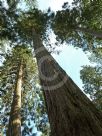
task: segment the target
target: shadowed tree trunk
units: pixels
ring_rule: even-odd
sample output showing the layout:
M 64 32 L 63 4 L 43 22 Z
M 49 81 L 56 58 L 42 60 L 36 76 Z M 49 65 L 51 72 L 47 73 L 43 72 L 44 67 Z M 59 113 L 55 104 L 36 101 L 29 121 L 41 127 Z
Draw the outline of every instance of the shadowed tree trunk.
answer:
M 77 30 L 81 32 L 87 33 L 97 38 L 101 38 L 102 40 L 102 31 L 98 32 L 100 31 L 96 31 L 84 28 L 79 27 L 75 30 Z
M 21 94 L 22 82 L 23 70 L 23 66 L 24 65 L 20 64 L 17 77 L 15 91 L 14 90 L 13 102 L 12 103 L 10 116 L 8 129 L 7 134 L 7 136 L 21 136 L 21 118 L 20 114 L 21 106 Z
M 43 45 L 39 35 L 36 34 L 34 30 L 33 31 L 33 39 L 35 52 L 38 65 L 39 75 L 41 84 L 44 94 L 49 120 L 51 128 L 51 136 L 102 136 L 102 115 L 96 108 L 92 103 L 86 96 L 72 80 L 58 64 L 46 49 Z

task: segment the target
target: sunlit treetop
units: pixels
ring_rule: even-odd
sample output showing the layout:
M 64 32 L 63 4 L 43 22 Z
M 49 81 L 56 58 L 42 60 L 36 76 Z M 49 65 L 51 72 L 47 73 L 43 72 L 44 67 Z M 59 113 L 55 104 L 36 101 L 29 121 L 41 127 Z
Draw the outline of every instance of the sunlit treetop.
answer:
M 66 41 L 66 42 L 74 45 L 78 47 L 83 47 L 83 49 L 92 49 L 101 44 L 102 42 L 102 2 L 97 0 L 98 1 L 91 1 L 85 0 L 87 1 L 83 1 L 79 0 L 81 1 L 75 1 L 72 6 L 69 6 L 68 3 L 64 3 L 63 8 L 61 11 L 57 11 L 57 12 L 52 22 L 52 27 L 54 31 L 57 36 L 57 40 Z

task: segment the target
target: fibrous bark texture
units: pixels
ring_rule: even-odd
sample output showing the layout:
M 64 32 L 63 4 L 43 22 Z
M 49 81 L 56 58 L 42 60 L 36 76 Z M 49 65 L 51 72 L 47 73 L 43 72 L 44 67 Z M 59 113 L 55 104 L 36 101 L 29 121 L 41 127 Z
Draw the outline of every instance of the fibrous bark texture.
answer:
M 38 65 L 39 73 L 40 80 L 43 91 L 47 109 L 49 120 L 51 128 L 51 136 L 102 136 L 102 113 L 99 112 L 93 104 L 79 88 L 66 73 L 58 64 L 46 49 L 41 42 L 40 38 L 33 30 L 33 39 L 35 52 Z
M 23 66 L 21 63 L 18 71 L 18 73 L 16 83 L 15 91 L 14 92 L 13 101 L 12 103 L 10 116 L 9 123 L 8 127 L 7 136 L 21 136 L 21 118 L 20 114 L 21 106 L 21 92 L 22 84 L 23 70 Z

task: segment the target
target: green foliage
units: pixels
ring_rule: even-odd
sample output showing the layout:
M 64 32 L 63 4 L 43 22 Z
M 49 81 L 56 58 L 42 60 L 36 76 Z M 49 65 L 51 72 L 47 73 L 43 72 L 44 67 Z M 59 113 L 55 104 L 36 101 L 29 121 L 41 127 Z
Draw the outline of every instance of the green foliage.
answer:
M 19 0 L 7 0 L 9 8 L 4 7 L 2 1 L 0 1 L 0 30 L 1 44 L 4 40 L 12 42 L 14 48 L 6 54 L 5 60 L 3 64 L 0 68 L 0 94 L 2 98 L 0 102 L 1 106 L 1 116 L 2 114 L 1 122 L 3 127 L 6 127 L 10 110 L 17 74 L 18 66 L 21 60 L 23 62 L 24 68 L 24 72 L 22 92 L 22 108 L 21 112 L 22 118 L 23 134 L 24 136 L 29 135 L 35 135 L 33 132 L 33 126 L 31 126 L 31 122 L 34 122 L 38 130 L 42 132 L 42 135 L 48 136 L 50 132 L 48 121 L 48 119 L 45 108 L 44 103 L 43 95 L 41 89 L 36 85 L 39 84 L 39 80 L 36 74 L 37 74 L 35 62 L 32 55 L 32 50 L 27 47 L 24 43 L 32 44 L 32 30 L 34 29 L 38 35 L 39 34 L 42 39 L 47 39 L 46 30 L 50 24 L 48 23 L 52 23 L 52 27 L 54 31 L 57 36 L 57 39 L 61 39 L 62 42 L 65 41 L 74 45 L 75 46 L 81 47 L 84 49 L 92 49 L 100 45 L 102 41 L 94 35 L 97 31 L 101 33 L 102 25 L 102 4 L 101 0 L 90 1 L 88 0 L 82 1 L 84 0 L 74 0 L 73 7 L 70 8 L 66 2 L 63 6 L 63 10 L 56 13 L 55 17 L 53 13 L 44 13 L 36 8 L 35 7 L 35 0 L 25 0 L 28 8 L 26 11 L 20 11 L 17 7 Z M 82 74 L 81 78 L 83 79 L 83 83 L 85 84 L 84 89 L 86 93 L 90 94 L 91 97 L 96 104 L 99 109 L 102 109 L 102 80 L 102 72 L 101 67 L 92 67 L 86 66 L 81 72 Z M 101 64 L 100 55 L 100 50 L 98 51 L 94 50 L 95 54 L 93 58 Z M 14 46 L 15 44 L 18 46 Z
M 14 47 L 12 51 L 7 54 L 5 60 L 3 64 L 0 68 L 0 85 L 1 89 L 0 92 L 2 97 L 1 102 L 2 103 L 1 107 L 1 111 L 2 113 L 3 111 L 2 116 L 4 112 L 4 116 L 5 115 L 1 120 L 1 121 L 4 127 L 7 125 L 8 121 L 8 117 L 10 112 L 12 100 L 13 98 L 13 93 L 15 88 L 17 75 L 19 65 L 22 60 L 24 68 L 23 85 L 24 85 L 26 89 L 24 89 L 25 93 L 25 95 L 22 95 L 22 103 L 24 104 L 25 99 L 27 94 L 30 89 L 31 91 L 31 88 L 29 88 L 28 84 L 33 77 L 32 73 L 33 75 L 36 71 L 36 69 L 35 65 L 36 67 L 34 60 L 32 59 L 32 55 L 31 50 L 27 48 L 27 47 L 23 45 L 22 47 L 18 46 Z M 6 121 L 3 120 L 5 119 Z
M 7 2 L 9 9 L 9 10 L 13 11 L 16 10 L 18 4 L 20 0 L 9 0 L 5 1 Z
M 0 1 L 0 36 L 1 40 L 8 40 L 6 39 L 10 40 L 14 40 L 15 41 L 16 40 L 17 42 L 17 34 L 14 29 L 16 29 L 14 27 L 16 23 L 16 21 L 18 17 L 17 10 L 16 9 L 13 11 L 9 9 L 8 9 L 5 7 L 4 6 L 2 1 Z
M 44 13 L 40 10 L 39 10 L 36 8 L 31 9 L 24 12 L 19 10 L 16 10 L 16 11 L 12 13 L 11 11 L 7 10 L 1 6 L 2 16 L 1 14 L 2 19 L 1 17 L 1 22 L 0 26 L 1 30 L 0 36 L 3 38 L 5 38 L 13 42 L 14 43 L 19 44 L 23 43 L 27 43 L 31 44 L 32 40 L 32 30 L 34 29 L 40 36 L 44 38 L 46 31 L 47 26 L 48 28 L 48 17 L 47 13 Z
M 45 34 L 47 25 L 48 18 L 47 13 L 43 13 L 43 12 L 35 8 L 26 12 L 22 13 L 17 23 L 17 24 L 19 30 L 18 32 L 21 37 L 23 36 L 24 39 L 26 36 L 26 40 L 30 39 L 31 41 L 32 37 L 32 30 L 35 30 L 37 34 L 38 33 L 42 38 L 44 34 Z
M 84 66 L 82 70 L 80 71 L 81 75 L 81 78 L 83 82 L 84 86 L 83 86 L 85 93 L 90 95 L 91 98 L 96 105 L 98 109 L 102 111 L 102 48 L 100 48 L 96 50 L 95 51 L 91 56 L 90 58 L 91 62 L 95 62 L 97 65 L 92 67 L 93 66 Z
M 95 49 L 89 58 L 91 62 L 94 62 L 101 67 L 102 65 L 102 47 Z
M 73 46 L 81 47 L 85 50 L 86 49 L 92 49 L 99 45 L 101 45 L 102 41 L 102 37 L 99 38 L 98 36 L 102 35 L 102 15 L 102 2 L 101 0 L 97 1 L 91 1 L 87 0 L 85 1 L 77 1 L 73 2 L 73 7 L 70 7 L 66 2 L 63 6 L 63 10 L 57 12 L 54 18 L 53 19 L 52 23 L 52 27 L 54 31 L 57 36 L 57 40 L 64 42 L 65 41 L 68 43 L 75 45 Z
M 37 104 L 35 118 L 36 118 L 35 121 L 36 126 L 38 130 L 38 131 L 42 132 L 42 135 L 49 136 L 50 134 L 50 126 L 48 121 L 48 117 L 46 113 L 46 109 L 44 101 L 44 99 L 43 94 L 41 89 L 38 93 L 38 89 L 36 92 L 38 97 L 39 96 L 38 100 L 39 98 L 39 102 L 35 103 Z
M 27 6 L 31 9 L 32 9 L 36 7 L 37 7 L 37 1 L 35 0 L 23 0 L 25 1 Z
M 3 127 L 3 131 L 5 131 L 8 123 L 9 114 L 11 106 L 13 95 L 13 91 L 14 91 L 17 74 L 18 66 L 21 60 L 23 61 L 24 69 L 23 85 L 22 90 L 22 112 L 21 110 L 22 117 L 23 135 L 33 135 L 33 133 L 31 125 L 29 126 L 27 122 L 35 121 L 36 126 L 38 130 L 42 131 L 42 133 L 46 135 L 50 129 L 46 129 L 49 128 L 47 115 L 45 109 L 43 101 L 41 92 L 37 92 L 40 90 L 36 86 L 39 82 L 38 77 L 36 77 L 34 73 L 35 73 L 36 69 L 35 61 L 33 58 L 31 49 L 26 48 L 28 47 L 23 43 L 31 43 L 32 41 L 32 29 L 33 27 L 38 34 L 43 38 L 46 30 L 48 17 L 47 14 L 40 11 L 35 8 L 25 12 L 20 11 L 15 9 L 12 13 L 13 10 L 9 9 L 7 9 L 1 5 L 0 9 L 1 11 L 1 15 L 0 13 L 1 18 L 0 31 L 1 29 L 0 35 L 2 39 L 14 43 L 10 45 L 12 45 L 13 49 L 6 54 L 5 60 L 3 64 L 0 68 L 1 69 L 0 76 L 1 74 L 0 80 L 0 84 L 1 88 L 0 92 L 2 97 L 1 102 L 2 103 L 1 107 L 2 115 L 4 114 L 4 116 L 2 116 L 1 121 Z
M 7 53 L 5 60 L 3 64 L 0 68 L 0 87 L 1 102 L 0 100 L 1 108 L 0 106 L 1 114 L 1 118 L 0 122 L 2 127 L 2 131 L 5 132 L 7 128 L 8 120 L 10 113 L 11 105 L 13 97 L 13 94 L 15 87 L 16 80 L 17 76 L 18 66 L 21 60 L 22 60 L 24 68 L 23 77 L 22 96 L 22 106 L 21 110 L 22 122 L 22 131 L 23 135 L 33 135 L 34 124 L 34 122 L 36 126 L 38 131 L 40 131 L 44 134 L 48 134 L 50 130 L 49 128 L 48 119 L 45 108 L 44 103 L 42 92 L 39 86 L 37 88 L 37 84 L 39 84 L 38 74 L 37 68 L 36 66 L 36 62 L 32 55 L 32 51 L 25 45 L 21 45 L 23 46 L 15 46 L 12 50 Z M 31 124 L 32 121 L 33 127 Z

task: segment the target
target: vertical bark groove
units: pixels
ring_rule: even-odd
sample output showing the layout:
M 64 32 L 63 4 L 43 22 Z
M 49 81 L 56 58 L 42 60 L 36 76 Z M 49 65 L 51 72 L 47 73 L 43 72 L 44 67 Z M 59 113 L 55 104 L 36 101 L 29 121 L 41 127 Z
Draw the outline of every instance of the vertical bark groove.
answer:
M 102 113 L 100 113 L 92 103 L 79 88 L 66 73 L 58 64 L 42 44 L 38 34 L 36 34 L 34 30 L 33 31 L 33 42 L 37 61 L 41 85 L 43 90 L 47 109 L 49 119 L 51 128 L 51 136 L 101 136 L 102 134 Z M 58 74 L 55 80 L 49 81 L 47 79 L 43 79 L 41 76 L 41 71 L 46 77 L 50 77 L 52 76 L 57 72 Z M 48 59 L 46 59 L 41 63 L 41 58 L 45 57 L 43 56 L 48 56 Z M 62 86 L 55 86 L 59 83 L 63 83 Z M 64 79 L 63 81 L 64 77 L 68 78 L 65 82 Z M 43 50 L 39 49 L 43 48 Z M 39 65 L 40 62 L 41 64 Z
M 23 67 L 22 62 L 19 67 L 18 73 L 17 77 L 16 84 L 14 92 L 13 101 L 12 103 L 10 116 L 8 129 L 7 134 L 7 136 L 21 136 L 21 117 L 20 113 L 21 107 L 21 93 L 22 83 L 23 71 Z

